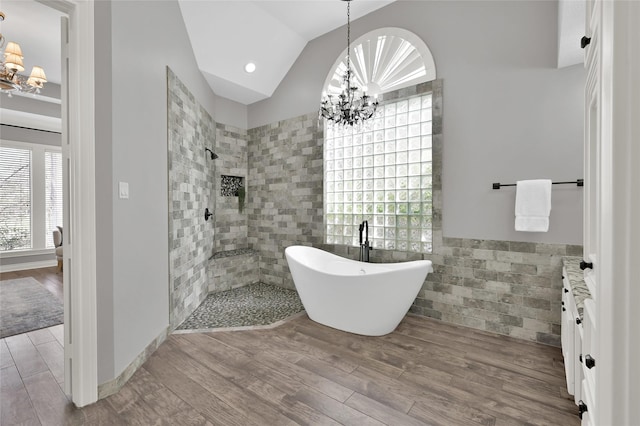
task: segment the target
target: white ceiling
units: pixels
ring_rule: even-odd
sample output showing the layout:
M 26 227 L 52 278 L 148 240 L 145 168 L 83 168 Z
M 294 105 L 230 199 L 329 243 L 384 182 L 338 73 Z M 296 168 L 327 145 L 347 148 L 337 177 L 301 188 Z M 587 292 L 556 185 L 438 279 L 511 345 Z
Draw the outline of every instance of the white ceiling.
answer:
M 254 1 L 240 0 L 178 0 L 199 68 L 216 94 L 246 105 L 270 97 L 298 57 L 308 41 L 346 24 L 346 2 L 335 0 L 258 0 Z M 22 47 L 26 72 L 34 65 L 43 66 L 49 82 L 60 83 L 60 19 L 61 13 L 34 0 L 2 0 L 0 8 L 7 16 L 0 29 L 7 40 L 18 42 Z M 582 62 L 582 50 L 578 47 L 584 24 L 584 0 L 559 0 L 559 18 L 558 67 L 567 66 Z M 351 19 L 356 19 L 390 3 L 395 0 L 356 0 L 351 3 Z M 257 71 L 247 75 L 243 66 L 250 61 L 256 62 Z
M 216 94 L 244 104 L 249 104 L 270 97 L 309 41 L 347 23 L 347 2 L 335 0 L 262 1 L 214 1 L 178 0 L 199 68 Z M 395 0 L 360 0 L 351 2 L 351 19 L 354 20 L 390 3 Z M 253 61 L 257 67 L 255 72 L 251 74 L 244 72 L 244 65 Z

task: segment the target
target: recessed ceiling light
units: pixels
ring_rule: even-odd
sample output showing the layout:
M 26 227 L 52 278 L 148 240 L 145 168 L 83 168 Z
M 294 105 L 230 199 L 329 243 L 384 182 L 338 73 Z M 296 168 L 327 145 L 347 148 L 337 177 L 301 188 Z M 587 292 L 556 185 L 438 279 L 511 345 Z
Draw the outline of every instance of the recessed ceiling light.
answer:
M 253 73 L 256 69 L 256 64 L 252 62 L 250 62 L 246 64 L 244 68 L 247 73 Z

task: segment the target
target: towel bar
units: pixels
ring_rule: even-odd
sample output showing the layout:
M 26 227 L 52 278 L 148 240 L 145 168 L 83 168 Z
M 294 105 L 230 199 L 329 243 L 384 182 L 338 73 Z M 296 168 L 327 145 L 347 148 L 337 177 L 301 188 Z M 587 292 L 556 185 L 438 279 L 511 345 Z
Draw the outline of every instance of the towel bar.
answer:
M 574 184 L 579 187 L 585 186 L 584 185 L 584 179 L 578 179 L 575 181 L 556 182 L 552 182 L 552 184 L 556 185 L 557 184 Z M 492 185 L 492 189 L 496 190 L 497 189 L 501 189 L 501 187 L 506 186 L 516 186 L 516 184 L 509 184 L 493 183 Z

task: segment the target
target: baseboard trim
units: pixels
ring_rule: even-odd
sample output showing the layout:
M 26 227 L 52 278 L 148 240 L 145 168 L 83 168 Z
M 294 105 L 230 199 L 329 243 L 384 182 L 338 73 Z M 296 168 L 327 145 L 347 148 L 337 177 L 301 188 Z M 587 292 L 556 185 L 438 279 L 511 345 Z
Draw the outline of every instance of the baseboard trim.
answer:
M 125 368 L 119 376 L 98 386 L 98 399 L 100 400 L 116 393 L 120 390 L 133 375 L 166 339 L 169 333 L 169 327 L 166 327 L 126 368 Z
M 30 262 L 11 264 L 0 264 L 0 273 L 5 273 L 19 271 L 34 269 L 53 267 L 57 266 L 57 260 L 53 258 L 53 260 Z

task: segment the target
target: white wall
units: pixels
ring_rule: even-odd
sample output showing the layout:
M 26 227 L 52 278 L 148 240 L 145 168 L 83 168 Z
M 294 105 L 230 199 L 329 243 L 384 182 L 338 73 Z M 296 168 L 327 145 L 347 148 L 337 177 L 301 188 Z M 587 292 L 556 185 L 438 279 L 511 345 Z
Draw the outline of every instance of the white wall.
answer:
M 113 203 L 114 199 L 112 150 L 112 87 L 111 2 L 100 1 L 95 3 L 95 60 L 96 80 L 95 95 L 96 100 L 95 113 L 96 120 L 95 125 L 96 221 L 96 290 L 97 308 L 98 384 L 111 379 L 115 376 L 114 363 L 115 352 L 114 339 L 114 306 L 113 301 L 114 285 L 113 276 L 114 238 Z
M 49 102 L 39 100 L 30 96 L 25 96 L 15 95 L 10 98 L 3 93 L 1 100 L 0 107 L 5 110 L 11 110 L 52 117 L 61 118 L 61 107 L 60 103 Z M 60 99 L 60 85 L 48 82 L 41 91 L 41 95 L 55 99 Z
M 50 132 L 4 125 L 1 125 L 0 129 L 1 135 L 3 140 L 31 143 L 61 147 L 61 137 L 60 133 Z
M 514 2 L 460 1 L 398 1 L 352 23 L 352 39 L 379 27 L 396 26 L 413 31 L 426 42 L 434 56 L 438 75 L 444 83 L 443 236 L 500 240 L 582 244 L 582 189 L 572 186 L 554 186 L 550 231 L 544 234 L 514 232 L 514 187 L 496 191 L 491 189 L 492 182 L 513 183 L 520 179 L 549 178 L 556 180 L 574 180 L 582 177 L 582 138 L 584 70 L 579 66 L 556 69 L 557 37 L 557 6 L 555 2 L 523 1 Z M 317 110 L 324 81 L 331 66 L 344 47 L 346 32 L 344 27 L 310 42 L 271 98 L 249 106 L 249 129 Z
M 169 323 L 168 279 L 167 102 L 166 65 L 170 66 L 212 116 L 216 110 L 216 98 L 197 68 L 177 2 L 112 1 L 96 3 L 96 63 L 103 65 L 97 67 L 96 124 L 96 191 L 98 212 L 98 298 L 99 384 L 119 375 Z M 129 182 L 130 199 L 122 200 L 117 197 L 118 181 Z
M 248 129 L 248 110 L 247 106 L 226 98 L 216 96 L 216 102 L 215 115 L 213 116 L 217 122 L 243 129 Z

